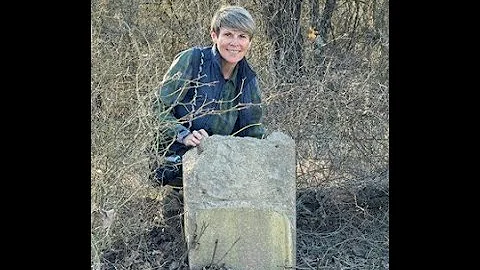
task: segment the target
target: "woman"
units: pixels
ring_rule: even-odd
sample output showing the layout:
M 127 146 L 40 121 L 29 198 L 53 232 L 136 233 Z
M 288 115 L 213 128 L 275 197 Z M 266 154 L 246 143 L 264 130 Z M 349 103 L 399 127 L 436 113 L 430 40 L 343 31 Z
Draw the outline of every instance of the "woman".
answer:
M 211 22 L 210 35 L 214 45 L 202 48 L 196 47 L 178 53 L 164 77 L 155 108 L 160 121 L 174 121 L 176 127 L 168 132 L 175 141 L 168 146 L 167 160 L 175 162 L 179 165 L 180 158 L 187 150 L 200 144 L 201 140 L 212 134 L 256 137 L 260 139 L 265 137 L 265 129 L 261 122 L 262 115 L 261 98 L 256 74 L 252 69 L 245 57 L 250 47 L 255 30 L 255 24 L 251 15 L 245 8 L 238 6 L 222 6 L 214 15 Z M 164 164 L 160 167 L 155 169 L 155 180 L 164 185 L 181 186 L 182 171 L 181 166 L 169 167 Z

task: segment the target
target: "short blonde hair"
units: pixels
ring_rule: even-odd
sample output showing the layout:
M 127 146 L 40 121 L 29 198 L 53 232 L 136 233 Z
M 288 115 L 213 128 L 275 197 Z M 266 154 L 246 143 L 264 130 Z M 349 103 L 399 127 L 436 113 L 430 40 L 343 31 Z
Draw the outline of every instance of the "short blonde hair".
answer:
M 245 32 L 249 35 L 250 39 L 253 38 L 255 31 L 255 23 L 250 13 L 244 8 L 240 6 L 235 6 L 229 5 L 220 7 L 215 13 L 211 21 L 211 25 L 210 30 L 219 35 L 220 28 L 223 27 L 239 30 Z

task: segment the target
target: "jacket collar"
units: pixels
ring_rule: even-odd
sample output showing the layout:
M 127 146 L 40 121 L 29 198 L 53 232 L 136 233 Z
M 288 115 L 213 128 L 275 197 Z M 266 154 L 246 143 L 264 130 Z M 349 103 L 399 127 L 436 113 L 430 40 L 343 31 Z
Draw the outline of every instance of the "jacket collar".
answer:
M 221 56 L 217 49 L 215 44 L 211 47 L 212 57 L 213 55 L 213 60 L 216 65 L 218 65 L 219 69 L 221 66 Z

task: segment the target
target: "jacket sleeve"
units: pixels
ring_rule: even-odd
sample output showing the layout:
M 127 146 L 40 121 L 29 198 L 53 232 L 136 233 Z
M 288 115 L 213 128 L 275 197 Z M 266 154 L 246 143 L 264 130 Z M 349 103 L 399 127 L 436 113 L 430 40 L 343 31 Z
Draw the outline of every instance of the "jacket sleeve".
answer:
M 187 130 L 175 117 L 173 113 L 173 108 L 182 101 L 186 94 L 190 83 L 192 79 L 192 70 L 191 59 L 193 50 L 191 48 L 177 54 L 163 78 L 161 85 L 157 90 L 153 106 L 154 113 L 160 123 L 168 123 L 171 128 L 167 131 L 169 136 L 175 136 L 182 131 Z
M 246 104 L 246 108 L 239 111 L 239 118 L 237 124 L 237 128 L 239 131 L 237 135 L 242 137 L 246 136 L 251 137 L 262 139 L 265 137 L 265 128 L 262 123 L 263 115 L 263 106 L 261 98 L 261 93 L 258 84 L 257 78 L 253 78 L 244 88 L 244 91 L 242 95 L 243 102 Z

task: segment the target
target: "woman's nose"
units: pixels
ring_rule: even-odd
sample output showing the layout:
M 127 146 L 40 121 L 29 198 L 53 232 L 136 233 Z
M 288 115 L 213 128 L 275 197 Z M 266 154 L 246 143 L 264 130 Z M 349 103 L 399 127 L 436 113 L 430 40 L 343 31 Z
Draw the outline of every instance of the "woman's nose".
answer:
M 240 42 L 239 37 L 234 37 L 230 40 L 230 44 L 233 45 L 238 45 Z

